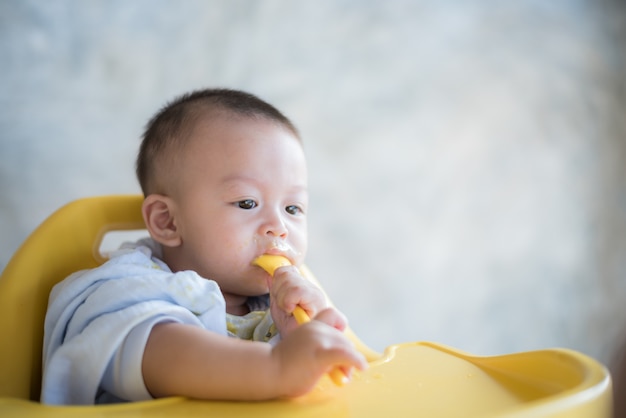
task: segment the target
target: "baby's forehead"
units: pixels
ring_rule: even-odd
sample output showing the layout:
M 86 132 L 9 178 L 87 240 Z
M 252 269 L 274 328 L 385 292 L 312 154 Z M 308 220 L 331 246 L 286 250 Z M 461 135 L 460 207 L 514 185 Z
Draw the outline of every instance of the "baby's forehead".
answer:
M 250 114 L 242 114 L 231 111 L 219 109 L 208 109 L 190 118 L 186 133 L 182 131 L 176 147 L 169 150 L 177 156 L 172 158 L 188 158 L 190 153 L 197 153 L 201 148 L 205 152 L 220 152 L 227 148 L 233 149 L 232 146 L 248 148 L 254 142 L 272 141 L 272 138 L 280 137 L 289 139 L 287 143 L 293 141 L 300 149 L 304 147 L 299 136 L 288 126 L 278 121 L 264 115 Z M 253 142 L 239 140 L 248 138 Z
M 221 109 L 210 109 L 198 114 L 194 119 L 193 123 L 189 128 L 186 137 L 182 142 L 182 147 L 193 141 L 219 141 L 231 135 L 233 131 L 249 129 L 256 130 L 255 125 L 259 127 L 259 130 L 269 127 L 288 134 L 301 146 L 303 145 L 298 133 L 293 131 L 289 126 L 279 121 L 262 114 L 244 114 L 233 111 Z
M 161 162 L 161 168 L 158 175 L 160 184 L 168 191 L 180 188 L 182 184 L 188 183 L 190 176 L 199 175 L 212 181 L 207 182 L 221 189 L 235 188 L 244 184 L 261 184 L 261 180 L 272 183 L 272 178 L 265 178 L 275 172 L 267 167 L 268 161 L 273 161 L 272 165 L 281 166 L 283 171 L 288 170 L 292 181 L 298 181 L 306 187 L 306 164 L 301 142 L 290 130 L 278 122 L 265 118 L 255 118 L 244 115 L 218 114 L 205 114 L 196 120 L 186 139 L 180 143 L 177 150 L 165 155 Z M 270 156 L 266 155 L 266 150 L 272 150 Z M 273 126 L 281 132 L 272 132 Z

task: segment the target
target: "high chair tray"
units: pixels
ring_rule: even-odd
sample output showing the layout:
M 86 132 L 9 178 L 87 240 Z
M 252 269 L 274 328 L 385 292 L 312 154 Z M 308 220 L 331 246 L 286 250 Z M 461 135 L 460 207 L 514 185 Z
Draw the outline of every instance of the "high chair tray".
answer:
M 174 416 L 201 417 L 393 417 L 412 416 L 437 417 L 610 417 L 612 406 L 611 381 L 607 370 L 596 361 L 580 353 L 565 349 L 552 349 L 489 357 L 472 356 L 451 348 L 432 343 L 418 342 L 395 345 L 388 348 L 380 359 L 370 363 L 370 368 L 364 372 L 354 373 L 352 381 L 343 387 L 336 387 L 327 377 L 323 378 L 312 392 L 300 398 L 265 402 L 223 402 L 197 401 L 176 397 L 144 402 L 99 406 L 78 406 L 62 407 L 44 406 L 34 402 L 9 398 L 0 398 L 0 415 L 4 417 L 18 416 L 39 417 L 170 417 Z

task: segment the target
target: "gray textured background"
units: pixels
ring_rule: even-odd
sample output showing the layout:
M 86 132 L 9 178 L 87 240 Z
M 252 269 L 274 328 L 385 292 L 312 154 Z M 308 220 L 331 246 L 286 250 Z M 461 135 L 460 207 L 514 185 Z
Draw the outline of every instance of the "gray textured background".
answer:
M 345 1 L 22 1 L 0 0 L 0 270 L 30 231 L 57 207 L 76 198 L 98 194 L 139 192 L 132 168 L 142 129 L 148 118 L 169 99 L 188 90 L 208 86 L 234 87 L 256 93 L 286 112 L 303 132 L 311 170 L 310 265 L 361 337 L 376 349 L 406 341 L 431 340 L 483 355 L 559 346 L 574 348 L 609 363 L 626 324 L 626 16 L 623 3 L 608 1 L 443 1 L 439 0 Z

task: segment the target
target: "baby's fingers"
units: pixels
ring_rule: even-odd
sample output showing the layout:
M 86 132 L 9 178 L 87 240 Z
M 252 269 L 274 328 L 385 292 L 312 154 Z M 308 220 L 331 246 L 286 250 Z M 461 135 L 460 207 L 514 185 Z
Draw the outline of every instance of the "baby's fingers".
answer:
M 354 367 L 360 370 L 367 370 L 368 364 L 364 356 L 355 348 L 353 343 L 345 336 L 341 330 L 330 328 L 339 320 L 345 328 L 345 318 L 340 312 L 333 308 L 328 308 L 319 313 L 313 322 L 321 326 L 325 329 L 324 333 L 326 337 L 318 340 L 321 344 L 318 354 L 323 362 L 334 367 L 339 367 L 345 372 L 346 376 L 350 376 L 350 369 Z
M 280 309 L 291 314 L 297 305 L 301 306 L 309 316 L 315 316 L 319 310 L 325 306 L 325 299 L 322 292 L 315 286 L 301 276 L 295 267 L 283 267 L 276 270 L 273 283 L 270 292 L 271 296 L 277 304 Z
M 328 372 L 335 368 L 339 368 L 348 377 L 350 376 L 352 367 L 362 370 L 367 369 L 368 364 L 364 356 L 356 350 L 353 344 L 340 331 L 335 331 L 335 335 L 331 343 L 325 347 L 319 355 L 324 363 L 330 365 Z
M 347 318 L 339 311 L 332 307 L 331 308 L 327 308 L 319 312 L 314 318 L 314 319 L 324 323 L 340 331 L 344 331 L 347 326 Z

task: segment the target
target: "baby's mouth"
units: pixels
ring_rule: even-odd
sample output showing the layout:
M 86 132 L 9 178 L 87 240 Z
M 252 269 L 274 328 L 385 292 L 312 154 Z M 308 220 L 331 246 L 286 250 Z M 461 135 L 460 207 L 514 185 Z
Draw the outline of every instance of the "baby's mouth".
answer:
M 269 245 L 269 250 L 274 250 L 286 253 L 294 252 L 293 251 L 290 245 L 283 241 L 272 241 L 270 247 Z
M 263 252 L 263 254 L 276 255 L 280 255 L 285 257 L 293 262 L 296 257 L 297 253 L 288 243 L 284 241 L 273 240 L 268 243 Z

